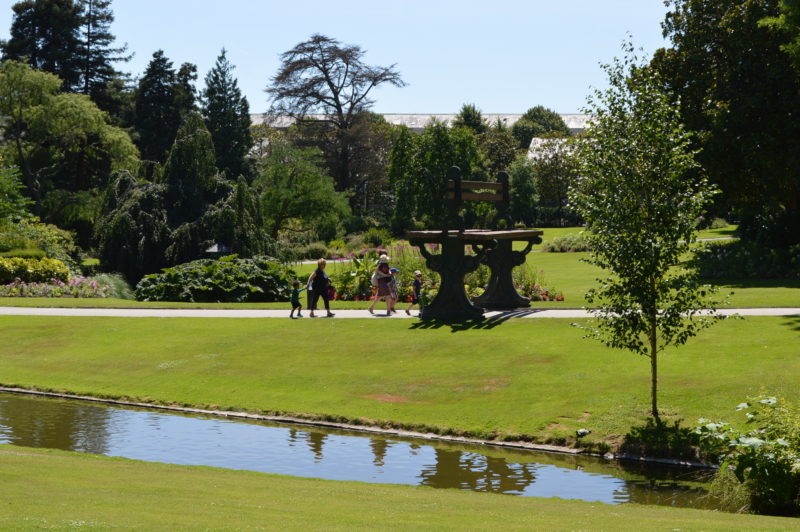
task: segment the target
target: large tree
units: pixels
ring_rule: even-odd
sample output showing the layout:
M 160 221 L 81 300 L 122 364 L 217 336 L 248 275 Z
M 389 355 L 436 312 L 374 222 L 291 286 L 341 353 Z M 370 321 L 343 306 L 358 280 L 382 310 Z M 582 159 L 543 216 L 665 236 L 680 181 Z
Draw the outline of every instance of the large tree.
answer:
M 18 61 L 7 61 L 0 65 L 0 115 L 7 118 L 0 123 L 0 135 L 5 141 L 0 148 L 7 161 L 19 167 L 26 187 L 26 193 L 34 201 L 33 210 L 45 220 L 79 231 L 82 244 L 87 245 L 91 232 L 91 226 L 100 206 L 100 194 L 107 184 L 110 174 L 116 170 L 137 167 L 138 152 L 126 132 L 108 123 L 108 117 L 85 95 L 59 92 L 61 81 L 52 74 L 35 70 Z
M 370 94 L 374 88 L 387 83 L 401 88 L 404 84 L 394 64 L 388 67 L 367 65 L 362 60 L 365 53 L 359 46 L 341 44 L 338 40 L 319 34 L 315 34 L 280 56 L 281 65 L 267 89 L 271 99 L 270 115 L 287 115 L 301 121 L 313 113 L 323 114 L 326 122 L 334 129 L 333 141 L 338 155 L 335 167 L 331 168 L 339 191 L 351 187 L 351 160 L 349 131 L 360 113 L 370 108 L 373 103 Z
M 785 51 L 793 60 L 796 68 L 800 71 L 800 0 L 779 0 L 780 15 L 767 17 L 760 22 L 783 33 L 788 37 L 788 41 L 781 45 L 781 49 Z
M 227 60 L 225 48 L 223 48 L 214 66 L 205 79 L 206 86 L 202 94 L 202 112 L 215 146 L 217 167 L 232 177 L 247 174 L 246 158 L 253 144 L 253 140 L 250 130 L 251 124 L 248 101 L 241 93 L 236 79 L 232 73 L 234 66 Z
M 486 121 L 483 117 L 481 111 L 477 108 L 475 104 L 468 104 L 464 103 L 456 116 L 451 125 L 454 127 L 466 127 L 472 129 L 475 134 L 480 134 L 485 132 L 488 128 Z
M 23 191 L 25 187 L 21 180 L 19 170 L 13 166 L 3 166 L 0 158 L 0 224 L 5 221 L 21 218 L 26 218 L 30 216 L 29 209 L 31 201 L 24 195 Z
M 671 0 L 669 12 L 663 25 L 665 37 L 670 39 L 671 47 L 657 51 L 652 62 L 680 107 L 681 117 L 688 129 L 698 132 L 696 146 L 703 149 L 697 158 L 712 180 L 723 191 L 716 206 L 720 215 L 732 212 L 741 222 L 742 237 L 762 240 L 769 245 L 780 246 L 800 242 L 800 151 L 796 148 L 800 134 L 800 84 L 800 71 L 793 68 L 790 58 L 780 47 L 790 41 L 787 35 L 760 24 L 762 18 L 779 15 L 779 0 L 728 0 L 712 2 L 704 0 Z
M 266 235 L 260 207 L 254 192 L 241 177 L 235 185 L 221 178 L 216 168 L 213 142 L 201 116 L 191 112 L 179 130 L 162 171 L 154 174 L 155 183 L 137 179 L 127 172 L 118 173 L 107 194 L 102 217 L 97 226 L 101 262 L 104 268 L 123 272 L 131 282 L 136 282 L 145 274 L 156 272 L 160 268 L 201 258 L 212 244 L 223 243 L 244 257 L 277 252 L 274 241 Z
M 558 113 L 543 106 L 539 105 L 527 110 L 521 117 L 512 127 L 512 133 L 519 143 L 518 148 L 527 150 L 533 137 L 539 137 L 549 133 L 557 133 L 568 137 L 571 133 L 566 124 Z
M 73 90 L 79 87 L 81 74 L 80 53 L 81 48 L 80 29 L 83 19 L 80 5 L 72 0 L 24 0 L 14 4 L 12 8 L 14 12 L 10 33 L 10 38 L 2 43 L 3 59 L 26 60 L 31 67 L 54 74 L 60 78 L 65 90 Z
M 81 92 L 90 96 L 101 109 L 111 111 L 115 108 L 114 101 L 109 90 L 109 86 L 113 80 L 121 75 L 114 67 L 114 63 L 128 61 L 131 56 L 125 54 L 127 50 L 127 45 L 120 47 L 112 47 L 115 37 L 110 31 L 110 26 L 114 19 L 113 13 L 110 8 L 111 0 L 81 0 L 82 10 L 81 45 L 80 59 L 81 81 Z
M 277 138 L 270 143 L 268 156 L 259 161 L 254 186 L 260 195 L 267 232 L 270 237 L 277 238 L 282 231 L 315 232 L 318 227 L 337 223 L 349 215 L 349 210 L 344 194 L 335 191 L 332 179 L 322 170 L 320 152 L 314 148 L 297 148 L 285 139 Z
M 389 157 L 388 173 L 395 195 L 395 213 L 393 217 L 393 226 L 396 231 L 409 226 L 411 218 L 424 219 L 427 224 L 439 226 L 443 223 L 446 215 L 446 206 L 445 199 L 448 169 L 453 166 L 458 166 L 462 172 L 462 178 L 466 180 L 473 179 L 483 180 L 486 178 L 476 136 L 470 128 L 450 128 L 445 123 L 434 120 L 425 127 L 420 135 L 414 136 L 408 131 L 400 130 Z M 404 212 L 396 212 L 401 208 Z
M 719 318 L 693 270 L 678 267 L 682 256 L 690 251 L 695 239 L 696 220 L 701 216 L 714 191 L 705 179 L 699 175 L 689 135 L 682 125 L 677 108 L 671 104 L 656 74 L 635 57 L 632 45 L 626 45 L 626 58 L 605 66 L 609 79 L 609 88 L 590 97 L 587 111 L 595 117 L 586 138 L 576 144 L 581 178 L 571 190 L 571 203 L 585 219 L 589 231 L 587 237 L 592 248 L 590 262 L 611 274 L 587 294 L 587 302 L 598 306 L 591 311 L 595 318 L 588 335 L 613 348 L 624 349 L 649 358 L 651 370 L 651 412 L 660 424 L 657 396 L 658 386 L 658 355 L 667 345 L 680 345 Z
M 195 101 L 193 82 L 196 77 L 196 66 L 185 62 L 177 73 L 173 68 L 173 64 L 164 54 L 162 50 L 156 50 L 139 84 L 135 98 L 135 128 L 139 136 L 138 143 L 144 159 L 160 162 L 164 161 L 183 119 L 194 109 Z

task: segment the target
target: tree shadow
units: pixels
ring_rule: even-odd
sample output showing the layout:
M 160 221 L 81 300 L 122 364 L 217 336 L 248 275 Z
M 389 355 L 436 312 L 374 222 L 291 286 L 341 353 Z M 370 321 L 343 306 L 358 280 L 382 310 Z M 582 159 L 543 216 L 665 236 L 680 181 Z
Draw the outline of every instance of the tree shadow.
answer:
M 733 289 L 752 288 L 800 288 L 800 279 L 786 278 L 765 279 L 761 278 L 755 278 L 751 279 L 745 278 L 702 278 L 701 281 L 717 286 L 725 286 Z
M 794 315 L 792 316 L 788 316 L 784 322 L 784 325 L 788 326 L 791 329 L 795 331 L 800 332 L 800 315 Z
M 450 327 L 452 333 L 468 330 L 472 330 L 483 329 L 487 330 L 492 329 L 506 322 L 512 318 L 518 318 L 541 312 L 541 310 L 529 310 L 494 311 L 489 316 L 473 320 L 461 320 L 421 319 L 413 323 L 409 328 L 412 329 L 439 329 L 443 327 Z
M 619 450 L 620 454 L 628 455 L 632 457 L 641 457 L 666 458 L 696 461 L 700 459 L 699 448 L 699 437 L 694 433 L 692 428 L 680 426 L 681 420 L 674 421 L 672 424 L 663 422 L 659 423 L 651 416 L 643 426 L 633 426 L 625 436 Z

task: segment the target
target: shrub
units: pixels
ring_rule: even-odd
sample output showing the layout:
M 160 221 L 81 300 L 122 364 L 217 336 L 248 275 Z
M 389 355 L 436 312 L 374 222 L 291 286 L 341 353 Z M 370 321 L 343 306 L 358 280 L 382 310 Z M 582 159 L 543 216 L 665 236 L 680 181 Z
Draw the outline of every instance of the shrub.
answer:
M 70 272 L 66 265 L 60 260 L 45 258 L 38 259 L 13 257 L 9 258 L 0 257 L 0 284 L 6 284 L 19 280 L 26 283 L 35 282 L 48 282 L 51 280 L 55 280 L 64 282 L 68 280 Z
M 583 234 L 581 233 L 572 233 L 557 237 L 551 241 L 547 241 L 543 244 L 542 249 L 543 252 L 581 252 L 590 251 L 591 249 Z
M 729 242 L 710 242 L 696 252 L 694 262 L 702 278 L 710 279 L 721 278 L 733 279 L 752 278 L 800 278 L 800 245 L 777 249 L 769 248 L 755 242 L 742 240 Z
M 26 248 L 22 249 L 13 249 L 4 252 L 0 252 L 0 257 L 7 257 L 30 258 L 42 258 L 46 256 L 45 252 L 39 249 L 33 248 Z
M 320 258 L 325 258 L 329 256 L 329 251 L 324 242 L 313 242 L 296 249 L 296 255 L 298 260 L 316 260 Z
M 11 283 L 0 286 L 0 297 L 44 297 L 59 298 L 63 297 L 82 298 L 100 298 L 107 297 L 108 287 L 97 280 L 80 276 L 71 278 L 68 282 L 53 279 L 49 282 L 32 282 L 28 283 L 18 279 Z
M 371 227 L 367 231 L 364 235 L 363 239 L 366 244 L 374 247 L 378 247 L 383 246 L 389 243 L 390 239 L 389 233 L 386 229 L 382 229 Z
M 762 396 L 736 406 L 737 411 L 746 411 L 747 424 L 755 427 L 746 432 L 735 429 L 725 422 L 710 422 L 704 419 L 699 420 L 696 432 L 700 437 L 702 450 L 719 457 L 721 464 L 718 486 L 717 496 L 741 498 L 742 490 L 730 489 L 730 471 L 746 493 L 745 508 L 760 513 L 784 515 L 800 515 L 800 410 L 783 399 Z M 739 505 L 741 501 L 728 501 Z
M 717 217 L 715 217 L 711 222 L 709 225 L 710 230 L 711 229 L 721 229 L 725 228 L 729 226 L 729 224 L 725 219 Z
M 106 287 L 106 297 L 121 299 L 126 299 L 130 300 L 134 299 L 134 293 L 130 286 L 123 276 L 119 273 L 101 273 L 91 277 L 90 280 L 94 280 L 100 285 Z
M 29 220 L 25 219 L 14 223 L 6 223 L 0 226 L 0 251 L 8 251 L 12 249 L 41 249 L 48 258 L 56 259 L 66 264 L 70 271 L 78 273 L 77 258 L 78 249 L 74 241 L 72 234 L 53 225 L 39 222 L 34 219 Z
M 136 299 L 142 301 L 230 302 L 267 302 L 288 300 L 291 290 L 291 283 L 297 276 L 291 268 L 265 257 L 249 259 L 239 259 L 235 254 L 219 259 L 203 259 L 163 269 L 163 273 L 147 275 L 138 284 L 135 291 Z

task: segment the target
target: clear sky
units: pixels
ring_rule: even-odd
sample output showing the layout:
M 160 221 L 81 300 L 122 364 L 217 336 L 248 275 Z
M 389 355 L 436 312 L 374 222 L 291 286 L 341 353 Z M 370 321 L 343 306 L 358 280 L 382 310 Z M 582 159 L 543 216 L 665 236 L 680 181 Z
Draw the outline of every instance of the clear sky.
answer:
M 121 68 L 140 76 L 155 49 L 163 49 L 176 66 L 183 62 L 197 63 L 200 76 L 198 88 L 223 45 L 236 68 L 234 72 L 253 112 L 263 112 L 268 106 L 264 89 L 278 68 L 278 55 L 317 32 L 366 49 L 365 62 L 383 66 L 395 63 L 408 85 L 403 88 L 383 88 L 375 92 L 375 111 L 385 113 L 456 113 L 463 102 L 475 103 L 484 113 L 520 113 L 539 103 L 562 113 L 579 112 L 590 87 L 605 87 L 604 75 L 597 64 L 611 60 L 619 52 L 621 43 L 629 32 L 635 44 L 649 53 L 664 45 L 660 25 L 667 11 L 662 0 L 402 0 L 392 2 L 340 0 L 114 0 L 112 7 L 116 18 L 111 30 L 136 56 Z M 12 16 L 12 0 L 0 0 L 0 37 L 7 38 Z

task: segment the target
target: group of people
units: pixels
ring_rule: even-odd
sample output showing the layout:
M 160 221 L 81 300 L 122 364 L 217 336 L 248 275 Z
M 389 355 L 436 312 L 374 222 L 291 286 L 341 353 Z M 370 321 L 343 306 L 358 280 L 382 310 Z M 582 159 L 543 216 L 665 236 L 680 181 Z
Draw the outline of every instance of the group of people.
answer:
M 399 271 L 397 268 L 390 268 L 389 263 L 389 258 L 386 254 L 382 254 L 379 258 L 377 267 L 371 278 L 371 284 L 373 288 L 373 300 L 368 310 L 370 314 L 374 314 L 374 308 L 379 300 L 385 300 L 387 307 L 387 316 L 397 312 L 396 307 L 399 297 L 397 278 Z M 422 273 L 417 269 L 414 273 L 414 279 L 412 289 L 412 301 L 409 306 L 405 309 L 406 314 L 410 315 L 411 308 L 415 305 L 419 304 L 419 298 L 421 290 Z
M 309 277 L 305 287 L 301 288 L 298 280 L 294 281 L 291 296 L 292 309 L 289 317 L 293 319 L 302 317 L 302 305 L 300 301 L 300 293 L 308 289 L 308 298 L 309 316 L 313 318 L 320 298 L 322 298 L 328 317 L 334 316 L 330 309 L 333 289 L 329 278 L 325 271 L 327 263 L 325 259 L 319 259 L 315 270 Z M 377 266 L 371 278 L 373 300 L 368 309 L 370 314 L 374 314 L 374 308 L 379 300 L 385 301 L 387 306 L 386 315 L 390 315 L 397 312 L 396 307 L 399 297 L 397 277 L 399 269 L 389 267 L 389 258 L 385 253 L 379 257 Z M 405 310 L 406 314 L 410 315 L 412 307 L 419 304 L 422 284 L 422 271 L 415 270 L 412 288 L 412 301 Z

